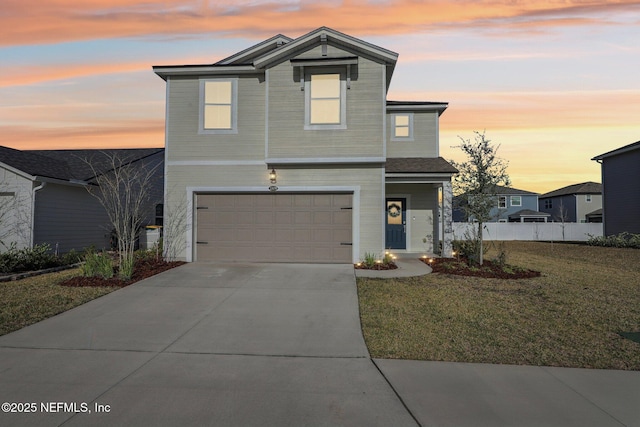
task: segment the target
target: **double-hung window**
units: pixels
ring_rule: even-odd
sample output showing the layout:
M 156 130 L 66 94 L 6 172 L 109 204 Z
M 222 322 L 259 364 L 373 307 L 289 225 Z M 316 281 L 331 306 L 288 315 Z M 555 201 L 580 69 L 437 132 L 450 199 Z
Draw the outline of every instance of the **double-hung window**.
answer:
M 522 206 L 522 200 L 521 196 L 511 196 L 510 199 L 511 206 L 518 206 L 516 207 Z
M 237 133 L 237 79 L 227 79 L 204 79 L 200 81 L 200 133 L 209 134 L 230 134 Z
M 507 207 L 507 200 L 506 196 L 499 196 L 498 199 L 498 208 L 502 209 Z
M 391 115 L 392 125 L 392 141 L 413 141 L 413 114 L 409 113 L 400 113 Z
M 339 72 L 310 72 L 305 82 L 305 130 L 332 129 L 346 129 L 346 83 L 343 73 Z

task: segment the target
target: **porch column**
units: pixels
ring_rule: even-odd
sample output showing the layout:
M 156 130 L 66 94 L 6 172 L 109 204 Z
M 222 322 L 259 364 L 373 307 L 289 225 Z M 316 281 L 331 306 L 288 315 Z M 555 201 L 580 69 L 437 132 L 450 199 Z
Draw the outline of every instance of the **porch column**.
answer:
M 441 256 L 446 257 L 452 257 L 453 226 L 452 213 L 452 201 L 453 197 L 451 181 L 444 181 L 442 184 L 442 210 L 441 214 L 443 235 L 442 236 L 442 252 Z

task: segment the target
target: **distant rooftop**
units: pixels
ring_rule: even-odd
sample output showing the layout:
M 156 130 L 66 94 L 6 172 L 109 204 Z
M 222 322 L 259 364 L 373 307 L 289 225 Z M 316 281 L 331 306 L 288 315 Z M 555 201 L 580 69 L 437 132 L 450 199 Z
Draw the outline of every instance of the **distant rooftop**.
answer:
M 563 196 L 567 195 L 582 194 L 602 194 L 602 186 L 600 183 L 590 182 L 586 182 L 568 186 L 549 192 L 539 196 L 540 199 L 545 198 Z

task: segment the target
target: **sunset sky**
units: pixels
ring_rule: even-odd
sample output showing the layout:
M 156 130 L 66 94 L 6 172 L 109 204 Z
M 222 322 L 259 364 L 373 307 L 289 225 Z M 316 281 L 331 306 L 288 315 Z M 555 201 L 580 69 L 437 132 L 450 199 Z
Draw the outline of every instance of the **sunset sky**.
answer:
M 459 136 L 473 139 L 473 130 L 485 131 L 488 138 L 500 145 L 499 155 L 509 161 L 509 173 L 515 188 L 543 193 L 563 186 L 586 181 L 600 181 L 600 167 L 591 157 L 640 140 L 640 2 L 551 0 L 545 1 L 497 0 L 490 1 L 338 0 L 202 0 L 198 1 L 70 0 L 3 0 L 0 15 L 0 145 L 21 149 L 160 147 L 164 144 L 165 82 L 152 72 L 151 65 L 212 63 L 278 33 L 294 38 L 324 25 L 399 53 L 388 100 L 448 101 L 449 107 L 441 117 L 440 154 L 447 159 L 462 160 L 455 147 Z

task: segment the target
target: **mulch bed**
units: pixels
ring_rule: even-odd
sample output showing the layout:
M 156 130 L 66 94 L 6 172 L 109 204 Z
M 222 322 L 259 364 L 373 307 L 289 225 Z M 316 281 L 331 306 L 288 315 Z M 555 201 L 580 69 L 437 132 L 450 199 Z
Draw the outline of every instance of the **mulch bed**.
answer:
M 392 262 L 390 262 L 386 264 L 381 263 L 373 265 L 372 267 L 368 267 L 363 263 L 354 264 L 354 268 L 356 269 L 369 270 L 375 270 L 379 271 L 388 270 L 393 270 L 398 268 L 396 264 Z
M 538 277 L 542 275 L 540 272 L 509 265 L 501 266 L 489 260 L 485 260 L 482 266 L 470 266 L 465 259 L 447 258 L 432 258 L 432 263 L 427 259 L 420 260 L 431 267 L 434 273 L 440 273 L 467 276 L 504 279 L 518 279 Z
M 124 281 L 116 277 L 106 279 L 99 277 L 89 277 L 79 276 L 60 283 L 61 286 L 76 287 L 124 287 L 144 279 L 165 271 L 179 266 L 185 264 L 185 262 L 177 261 L 172 262 L 158 261 L 142 261 L 136 263 L 133 276 L 130 280 Z

